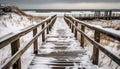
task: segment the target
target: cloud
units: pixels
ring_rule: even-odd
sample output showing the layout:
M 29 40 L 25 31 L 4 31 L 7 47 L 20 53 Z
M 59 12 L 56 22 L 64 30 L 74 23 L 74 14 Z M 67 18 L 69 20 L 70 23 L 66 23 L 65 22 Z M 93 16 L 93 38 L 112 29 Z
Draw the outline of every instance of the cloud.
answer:
M 31 9 L 31 7 L 35 9 L 120 9 L 120 3 L 74 3 L 70 4 L 60 3 L 57 3 L 53 4 L 42 4 L 44 5 L 36 4 L 29 5 L 27 4 L 23 4 L 22 3 L 21 8 L 25 9 L 28 8 L 26 9 Z M 116 8 L 116 6 L 117 6 L 117 7 Z
M 109 3 L 107 2 L 111 3 L 115 3 L 120 2 L 120 0 L 0 0 L 0 3 L 6 3 L 19 4 L 43 4 L 56 3 L 105 3 L 103 2 Z
M 96 7 L 100 8 L 120 8 L 119 5 L 120 7 L 119 3 L 120 5 L 120 0 L 0 0 L 0 3 L 5 3 L 9 4 L 16 5 L 21 8 L 39 8 L 37 9 L 42 8 L 42 9 L 47 8 L 45 9 L 49 8 L 47 9 L 54 8 L 59 9 L 60 8 L 64 8 L 66 9 L 69 8 L 67 9 L 71 8 L 75 8 L 80 9 L 78 8 L 83 8 L 83 6 L 86 8 L 98 8 Z M 104 7 L 103 6 L 104 3 Z M 117 7 L 116 6 L 117 3 Z

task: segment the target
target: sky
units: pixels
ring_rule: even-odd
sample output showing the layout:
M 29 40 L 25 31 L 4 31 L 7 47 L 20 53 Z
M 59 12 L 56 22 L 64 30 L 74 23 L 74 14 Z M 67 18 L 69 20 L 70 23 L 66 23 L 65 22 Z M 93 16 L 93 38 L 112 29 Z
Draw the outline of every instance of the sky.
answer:
M 3 3 L 11 5 L 15 5 L 21 8 L 22 9 L 120 9 L 120 0 L 0 0 L 0 3 Z

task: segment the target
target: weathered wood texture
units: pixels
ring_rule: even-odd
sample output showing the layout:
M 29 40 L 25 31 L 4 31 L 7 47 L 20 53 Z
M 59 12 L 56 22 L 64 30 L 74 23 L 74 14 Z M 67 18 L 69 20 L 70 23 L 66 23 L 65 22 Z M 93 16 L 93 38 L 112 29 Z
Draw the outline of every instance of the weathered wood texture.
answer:
M 94 49 L 93 58 L 94 56 L 93 62 L 94 64 L 98 64 L 98 60 L 99 54 L 98 48 L 100 50 L 115 62 L 119 65 L 120 65 L 120 58 L 116 56 L 111 52 L 106 49 L 105 49 L 103 45 L 99 43 L 100 41 L 100 33 L 101 33 L 114 39 L 120 41 L 120 35 L 113 33 L 109 31 L 103 30 L 105 29 L 98 28 L 94 26 L 92 26 L 88 24 L 84 23 L 86 22 L 80 21 L 72 17 L 64 15 L 66 16 L 64 18 L 66 22 L 72 24 L 78 32 L 80 32 L 83 36 L 84 37 L 91 43 L 94 45 Z M 95 39 L 96 40 L 92 39 L 85 34 L 84 31 L 81 30 L 76 27 L 71 20 L 73 20 L 77 22 L 77 23 L 89 28 L 93 30 L 95 30 Z
M 4 47 L 6 47 L 4 46 L 11 43 L 12 55 L 12 57 L 8 60 L 10 61 L 6 61 L 2 66 L 1 64 L 1 69 L 9 69 L 13 64 L 13 68 L 16 69 L 21 69 L 21 63 L 20 58 L 23 54 L 31 45 L 32 43 L 34 46 L 34 52 L 36 55 L 38 51 L 37 47 L 38 48 L 37 38 L 52 24 L 53 24 L 53 23 L 56 19 L 56 15 L 52 16 L 42 21 L 41 23 L 34 26 L 29 27 L 23 30 L 18 33 L 14 34 L 12 34 L 12 36 L 5 38 L 7 37 L 0 39 L 0 49 Z M 33 35 L 34 37 L 29 41 L 31 42 L 27 42 L 29 43 L 25 45 L 25 47 L 19 50 L 18 50 L 20 45 L 19 40 L 20 37 L 30 32 L 33 31 Z M 37 27 L 44 24 L 46 21 L 47 23 L 49 19 L 50 20 L 50 24 L 49 22 L 46 27 L 42 28 L 42 29 L 38 34 L 37 31 Z
M 52 69 L 67 69 L 65 68 L 74 69 L 72 68 L 81 69 L 87 69 L 87 67 L 94 68 L 94 66 L 95 65 L 91 64 L 90 59 L 88 59 L 80 60 L 87 56 L 87 54 L 85 54 L 85 50 L 81 47 L 80 46 L 78 42 L 76 40 L 73 35 L 67 35 L 72 33 L 71 32 L 69 28 L 64 24 L 66 23 L 61 20 L 59 20 L 60 19 L 62 19 L 58 17 L 58 19 L 60 23 L 62 23 L 66 28 L 61 29 L 62 27 L 62 26 L 61 24 L 58 28 L 55 24 L 53 29 L 47 37 L 46 35 L 46 39 L 44 43 L 40 46 L 38 55 L 35 56 L 30 65 L 28 68 L 29 69 L 49 69 L 47 68 Z M 50 34 L 54 32 L 55 32 L 57 32 L 55 33 L 59 35 Z M 48 51 L 48 47 L 50 50 L 52 51 Z M 83 62 L 87 62 L 87 65 L 86 67 L 86 63 Z M 59 26 L 59 24 L 57 21 L 56 24 L 58 23 Z M 52 44 L 51 46 L 48 44 Z M 53 39 L 55 40 L 50 40 Z M 74 45 L 72 44 L 75 43 Z M 69 41 L 68 39 L 69 37 Z M 44 66 L 46 67 L 43 67 Z
M 9 33 L 11 34 L 4 36 L 6 37 L 0 38 L 0 49 L 4 47 L 10 43 L 14 42 L 16 40 L 22 36 L 23 36 L 32 31 L 34 30 L 32 29 L 35 29 L 39 26 L 43 24 L 47 21 L 48 21 L 53 17 L 49 17 L 47 18 L 38 24 L 36 25 L 32 25 L 26 28 L 21 30 L 17 33 Z
M 43 31 L 42 36 L 42 40 L 44 43 L 45 39 L 45 31 Z M 45 24 L 43 24 L 41 29 L 43 29 L 45 26 Z
M 84 47 L 84 37 L 81 33 L 81 46 Z M 81 29 L 84 33 L 85 31 L 85 26 L 81 25 Z
M 98 58 L 99 60 L 99 49 L 95 46 L 93 46 L 93 64 L 94 64 L 98 65 L 99 61 Z M 95 32 L 95 37 L 94 38 L 96 42 L 100 43 L 100 33 L 96 31 Z
M 77 40 L 77 30 L 75 28 L 75 36 Z M 78 23 L 74 21 L 74 22 L 77 28 L 78 24 Z
M 74 15 L 72 16 L 80 20 L 87 20 L 100 19 L 110 20 L 115 19 L 120 19 L 120 14 L 115 12 L 111 10 L 107 10 L 103 12 L 104 11 L 96 10 L 98 11 L 94 11 L 94 13 L 90 14 L 79 14 L 79 16 L 77 15 L 78 16 Z
M 20 40 L 18 38 L 17 40 L 11 43 L 11 52 L 12 56 L 19 50 L 20 44 Z M 15 64 L 14 62 L 13 69 L 21 69 L 21 59 L 19 58 L 16 62 Z
M 38 50 L 38 40 L 36 39 L 33 44 L 34 48 L 34 54 L 37 54 L 38 52 L 37 48 Z M 33 30 L 33 38 L 37 33 L 37 28 Z

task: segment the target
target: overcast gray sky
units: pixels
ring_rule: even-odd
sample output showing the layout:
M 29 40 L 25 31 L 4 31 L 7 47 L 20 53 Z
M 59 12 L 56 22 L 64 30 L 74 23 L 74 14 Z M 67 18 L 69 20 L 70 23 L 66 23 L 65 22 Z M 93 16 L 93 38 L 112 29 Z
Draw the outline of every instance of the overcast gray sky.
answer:
M 31 9 L 29 8 L 38 9 L 120 9 L 120 0 L 0 0 L 0 3 L 4 3 L 13 5 L 17 5 L 19 7 L 24 9 L 25 8 Z

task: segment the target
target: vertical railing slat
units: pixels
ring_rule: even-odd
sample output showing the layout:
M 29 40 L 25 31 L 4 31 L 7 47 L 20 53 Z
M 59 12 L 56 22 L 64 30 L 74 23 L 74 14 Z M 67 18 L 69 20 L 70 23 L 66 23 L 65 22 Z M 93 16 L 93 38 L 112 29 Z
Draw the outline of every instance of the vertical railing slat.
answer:
M 77 40 L 77 30 L 75 28 L 75 36 Z M 75 20 L 75 25 L 77 28 L 78 24 Z
M 42 34 L 42 40 L 44 43 L 45 39 L 45 30 Z M 42 25 L 42 29 L 43 29 L 45 25 L 43 23 Z
M 18 38 L 17 40 L 11 43 L 11 54 L 13 55 L 19 50 L 20 44 L 20 40 Z M 21 59 L 19 58 L 15 64 L 14 62 L 13 69 L 21 69 Z
M 34 54 L 38 54 L 38 40 L 36 39 L 33 44 L 34 48 Z M 37 33 L 37 28 L 33 30 L 33 38 Z
M 49 26 L 47 29 L 47 34 L 49 34 Z M 47 21 L 47 26 L 49 23 L 49 21 Z
M 99 59 L 99 49 L 94 46 L 93 47 L 93 64 L 94 64 L 98 65 Z M 95 31 L 95 38 L 94 36 L 95 41 L 99 43 L 100 41 L 100 33 L 97 31 Z
M 84 37 L 81 33 L 81 46 L 84 47 Z M 81 30 L 84 32 L 85 32 L 85 28 L 82 24 L 81 26 Z
M 74 33 L 74 26 L 72 25 L 73 24 L 75 23 L 73 22 L 75 21 L 71 20 L 72 24 L 71 24 L 72 26 L 71 27 L 72 33 Z

